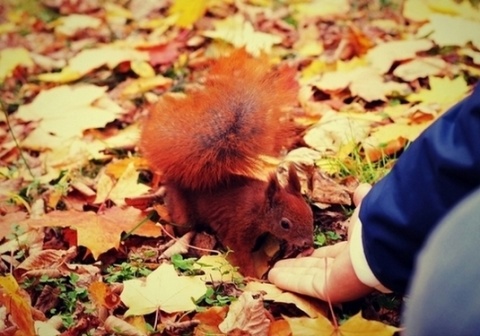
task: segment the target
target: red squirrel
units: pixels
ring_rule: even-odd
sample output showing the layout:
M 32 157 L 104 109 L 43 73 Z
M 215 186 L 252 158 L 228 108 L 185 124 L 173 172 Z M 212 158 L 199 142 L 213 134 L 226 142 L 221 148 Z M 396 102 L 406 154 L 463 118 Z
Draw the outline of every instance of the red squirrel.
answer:
M 215 234 L 222 245 L 233 250 L 229 260 L 246 276 L 257 276 L 251 255 L 259 238 L 268 233 L 281 241 L 287 255 L 291 255 L 313 247 L 313 217 L 311 209 L 301 194 L 299 178 L 292 166 L 288 173 L 288 184 L 282 188 L 275 174 L 271 174 L 267 182 L 254 177 L 260 166 L 260 155 L 276 156 L 289 140 L 285 107 L 291 106 L 296 100 L 298 85 L 294 77 L 294 70 L 286 67 L 272 70 L 265 58 L 253 58 L 241 49 L 224 58 L 220 59 L 211 67 L 203 89 L 190 92 L 183 98 L 165 94 L 151 109 L 143 127 L 140 143 L 140 149 L 153 171 L 161 175 L 161 181 L 166 190 L 166 205 L 172 222 L 181 225 L 192 225 L 197 229 L 207 228 Z

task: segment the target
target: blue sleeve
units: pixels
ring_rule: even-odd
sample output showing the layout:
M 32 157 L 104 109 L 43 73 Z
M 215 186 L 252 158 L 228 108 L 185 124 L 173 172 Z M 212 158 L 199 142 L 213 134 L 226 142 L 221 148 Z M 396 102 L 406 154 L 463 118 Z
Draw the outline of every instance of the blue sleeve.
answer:
M 404 293 L 411 277 L 414 262 L 427 237 L 442 217 L 460 201 L 480 185 L 480 86 L 477 86 L 472 95 L 453 107 L 437 120 L 414 141 L 401 156 L 390 173 L 377 183 L 363 200 L 359 216 L 362 223 L 362 241 L 366 259 L 373 273 L 382 284 L 395 292 Z

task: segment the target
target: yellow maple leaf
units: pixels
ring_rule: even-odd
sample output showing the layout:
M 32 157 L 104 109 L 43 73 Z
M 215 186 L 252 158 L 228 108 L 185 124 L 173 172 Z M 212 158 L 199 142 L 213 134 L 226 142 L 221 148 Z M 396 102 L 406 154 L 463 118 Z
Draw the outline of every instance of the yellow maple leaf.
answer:
M 432 14 L 430 17 L 430 23 L 423 26 L 418 30 L 417 35 L 421 37 L 426 36 L 438 45 L 442 47 L 447 46 L 465 46 L 470 42 L 478 49 L 480 49 L 480 34 L 478 33 L 480 30 L 480 22 L 462 17 L 455 17 L 450 15 L 440 14 Z
M 6 77 L 10 76 L 12 72 L 17 66 L 21 66 L 30 67 L 34 65 L 34 64 L 27 49 L 20 47 L 16 48 L 6 48 L 0 51 L 0 83 L 3 82 Z
M 23 146 L 36 149 L 49 148 L 54 148 L 51 146 L 61 146 L 63 141 L 72 137 L 81 137 L 84 130 L 89 129 L 103 127 L 108 123 L 112 121 L 122 113 L 122 109 L 105 95 L 106 88 L 93 85 L 80 85 L 78 86 L 61 86 L 42 91 L 31 103 L 20 106 L 15 117 L 24 121 L 36 121 L 39 123 L 37 128 L 29 134 L 22 144 Z M 105 102 L 104 106 L 99 106 L 100 101 Z
M 378 45 L 368 51 L 366 58 L 373 68 L 378 69 L 382 74 L 387 73 L 395 61 L 401 61 L 415 58 L 417 53 L 421 51 L 426 51 L 432 48 L 434 44 L 429 39 L 421 39 L 415 40 L 411 39 L 409 40 L 398 40 L 386 42 Z
M 160 265 L 157 269 L 147 276 L 145 280 L 135 279 L 125 281 L 123 290 L 120 296 L 122 301 L 129 309 L 126 311 L 125 316 L 138 315 L 145 315 L 160 310 L 169 313 L 193 310 L 196 308 L 194 301 L 198 299 L 205 294 L 207 288 L 204 282 L 196 277 L 179 276 L 172 265 L 164 263 Z
M 361 335 L 370 336 L 390 336 L 401 329 L 387 325 L 377 321 L 366 320 L 361 317 L 361 313 L 358 313 L 343 324 L 337 328 L 325 317 L 321 315 L 315 318 L 291 318 L 285 317 L 292 331 L 292 336 L 314 336 L 318 335 L 343 336 L 357 336 Z
M 170 7 L 169 14 L 178 16 L 176 23 L 177 26 L 184 28 L 191 28 L 195 22 L 196 22 L 205 14 L 207 6 L 207 0 L 197 0 L 193 1 L 189 0 L 174 0 L 173 5 Z
M 423 89 L 416 93 L 407 96 L 407 100 L 411 102 L 418 101 L 425 103 L 439 104 L 444 107 L 448 107 L 453 104 L 461 100 L 469 93 L 470 89 L 462 76 L 459 76 L 454 79 L 435 77 L 429 77 L 430 89 Z
M 38 79 L 42 81 L 61 83 L 67 83 L 78 79 L 92 71 L 102 66 L 107 65 L 111 70 L 119 64 L 126 61 L 147 61 L 149 57 L 147 52 L 140 51 L 126 47 L 119 47 L 111 45 L 96 48 L 88 49 L 82 51 L 69 60 L 67 66 L 63 68 L 61 72 L 53 73 L 47 73 L 38 75 Z
M 241 15 L 235 15 L 222 20 L 216 21 L 214 22 L 215 30 L 205 31 L 203 35 L 210 38 L 217 39 L 229 43 L 237 48 L 245 47 L 248 52 L 257 57 L 261 52 L 270 53 L 274 44 L 278 44 L 282 41 L 282 37 L 274 35 L 256 31 L 250 22 L 246 21 Z

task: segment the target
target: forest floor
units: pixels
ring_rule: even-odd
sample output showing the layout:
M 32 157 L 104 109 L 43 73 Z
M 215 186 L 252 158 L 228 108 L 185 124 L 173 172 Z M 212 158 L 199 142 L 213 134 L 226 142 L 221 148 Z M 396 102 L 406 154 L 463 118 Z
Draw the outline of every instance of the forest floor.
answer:
M 144 204 L 145 195 L 151 194 L 155 177 L 138 148 L 142 120 L 160 96 L 187 92 L 199 88 L 213 60 L 231 53 L 236 48 L 245 48 L 253 57 L 266 56 L 272 67 L 283 63 L 296 70 L 299 90 L 293 118 L 297 126 L 297 141 L 279 161 L 279 168 L 294 162 L 302 179 L 303 192 L 314 210 L 316 248 L 346 240 L 345 222 L 353 212 L 352 193 L 359 182 L 374 183 L 387 174 L 406 146 L 451 106 L 469 94 L 480 77 L 480 11 L 477 1 L 382 0 L 377 1 L 319 0 L 150 0 L 3 0 L 0 7 L 0 254 L 0 336 L 11 335 L 338 335 L 391 335 L 399 332 L 403 296 L 376 293 L 354 302 L 337 305 L 282 291 L 266 281 L 244 277 L 219 253 L 200 255 L 192 247 L 219 249 L 210 235 L 173 237 L 159 196 L 155 204 Z M 267 269 L 271 258 L 267 253 L 258 260 Z

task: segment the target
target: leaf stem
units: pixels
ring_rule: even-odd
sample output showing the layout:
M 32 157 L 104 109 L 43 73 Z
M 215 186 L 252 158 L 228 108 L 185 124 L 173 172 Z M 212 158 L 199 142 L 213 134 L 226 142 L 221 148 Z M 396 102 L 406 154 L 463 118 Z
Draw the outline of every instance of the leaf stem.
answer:
M 1 99 L 0 100 L 0 106 L 5 116 L 6 123 L 9 131 L 15 143 L 15 144 L 19 151 L 19 154 L 25 165 L 32 179 L 35 179 L 35 177 L 29 166 L 22 149 L 20 146 L 18 141 L 14 133 L 9 120 L 9 115 L 8 115 L 6 106 L 5 102 Z

